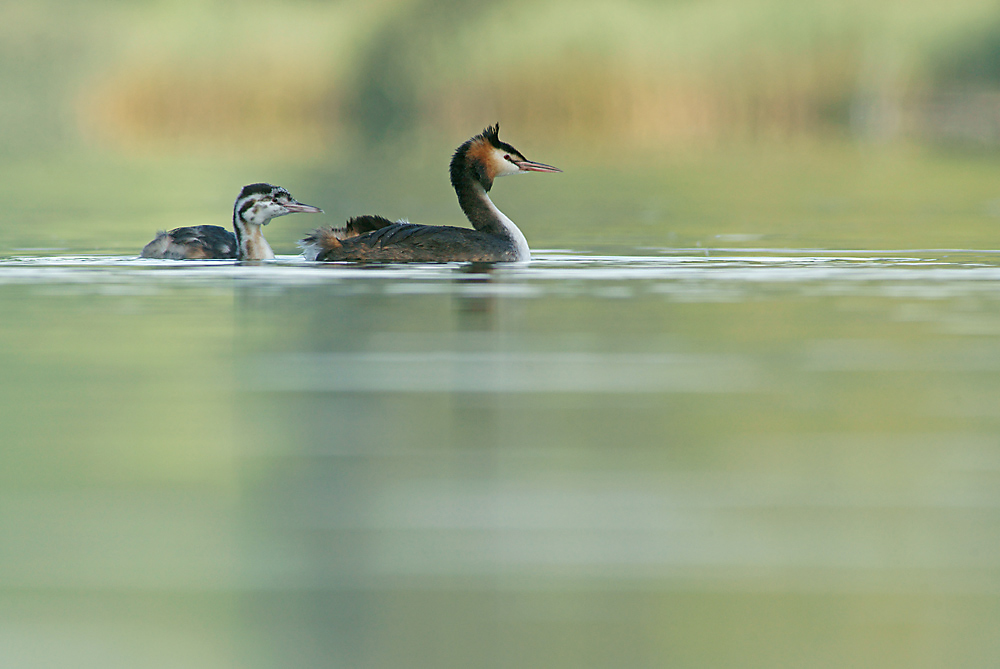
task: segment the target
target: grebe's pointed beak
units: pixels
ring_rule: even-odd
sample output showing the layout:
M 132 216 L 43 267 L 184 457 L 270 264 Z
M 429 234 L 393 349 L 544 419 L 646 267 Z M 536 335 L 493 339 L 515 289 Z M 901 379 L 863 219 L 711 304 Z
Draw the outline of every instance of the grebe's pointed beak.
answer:
M 295 213 L 323 213 L 323 210 L 317 207 L 305 204 L 296 201 L 292 201 L 281 205 L 290 212 Z
M 530 171 L 552 173 L 562 172 L 562 170 L 552 166 L 540 163 L 524 160 L 526 161 L 514 161 L 514 164 L 518 167 L 521 172 L 526 172 Z

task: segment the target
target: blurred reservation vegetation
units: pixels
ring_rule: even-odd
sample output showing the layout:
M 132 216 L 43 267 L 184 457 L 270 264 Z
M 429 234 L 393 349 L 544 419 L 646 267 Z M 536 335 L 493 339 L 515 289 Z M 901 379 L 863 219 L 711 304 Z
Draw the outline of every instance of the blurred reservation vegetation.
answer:
M 518 140 L 605 142 L 638 148 L 685 144 L 710 144 L 732 139 L 843 135 L 882 141 L 897 139 L 962 139 L 991 144 L 1000 141 L 1000 10 L 992 0 L 905 2 L 898 0 L 577 0 L 466 2 L 451 0 L 288 1 L 182 0 L 77 3 L 41 0 L 31 3 L 6 3 L 0 10 L 0 69 L 7 85 L 0 107 L 4 148 L 13 149 L 79 141 L 128 150 L 195 147 L 238 152 L 252 141 L 256 152 L 325 154 L 332 146 L 371 145 L 400 134 L 432 137 L 456 127 L 473 130 L 497 119 L 518 130 Z

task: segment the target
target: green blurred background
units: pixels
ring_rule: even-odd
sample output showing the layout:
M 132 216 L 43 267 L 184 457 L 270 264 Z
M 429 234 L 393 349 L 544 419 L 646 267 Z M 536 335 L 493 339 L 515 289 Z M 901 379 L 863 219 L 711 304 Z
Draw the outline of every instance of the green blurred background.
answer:
M 1000 128 L 1000 9 L 987 0 L 958 0 L 952 3 L 824 0 L 807 3 L 779 0 L 529 2 L 512 0 L 484 3 L 384 0 L 374 2 L 256 1 L 71 2 L 44 0 L 0 7 L 0 176 L 11 193 L 0 238 L 0 252 L 49 249 L 133 253 L 159 228 L 181 223 L 223 222 L 241 184 L 268 179 L 327 209 L 333 222 L 367 210 L 420 222 L 463 223 L 444 174 L 452 148 L 490 122 L 501 121 L 504 137 L 528 156 L 572 170 L 566 178 L 529 180 L 509 204 L 534 247 L 723 245 L 989 248 L 1000 205 L 1000 171 L 994 158 Z M 307 222 L 286 220 L 268 230 L 278 253 L 291 253 Z
M 996 231 L 1000 207 L 1000 9 L 995 2 L 789 1 L 360 2 L 36 1 L 0 5 L 0 663 L 2 667 L 846 667 L 989 667 L 1000 657 L 1000 329 Z M 307 228 L 364 212 L 462 226 L 446 167 L 453 147 L 493 121 L 525 155 L 566 171 L 497 183 L 490 196 L 522 228 L 540 260 L 527 268 L 372 268 L 131 262 L 157 228 L 228 221 L 241 185 L 267 179 L 328 213 L 279 219 L 266 232 L 277 253 L 290 254 Z

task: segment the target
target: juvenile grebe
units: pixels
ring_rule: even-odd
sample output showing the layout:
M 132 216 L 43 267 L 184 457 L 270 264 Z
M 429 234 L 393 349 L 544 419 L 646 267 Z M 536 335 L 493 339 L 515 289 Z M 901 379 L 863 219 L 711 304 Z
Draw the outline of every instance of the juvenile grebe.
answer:
M 222 259 L 259 260 L 274 259 L 274 253 L 262 234 L 261 227 L 274 218 L 297 212 L 322 213 L 322 209 L 297 202 L 284 188 L 265 183 L 257 183 L 243 187 L 234 205 L 233 220 L 234 233 L 216 225 L 205 225 L 176 228 L 167 232 L 160 231 L 154 240 L 147 244 L 141 252 L 141 257 L 148 258 L 181 259 Z
M 299 243 L 307 260 L 335 261 L 439 262 L 460 261 L 524 261 L 530 259 L 530 252 L 526 239 L 517 226 L 494 205 L 488 195 L 496 177 L 529 172 L 562 172 L 556 167 L 529 161 L 516 149 L 498 138 L 498 123 L 462 144 L 456 151 L 450 164 L 450 177 L 461 207 L 475 229 L 411 224 L 403 221 L 394 223 L 380 216 L 363 216 L 351 219 L 345 228 L 319 228 Z

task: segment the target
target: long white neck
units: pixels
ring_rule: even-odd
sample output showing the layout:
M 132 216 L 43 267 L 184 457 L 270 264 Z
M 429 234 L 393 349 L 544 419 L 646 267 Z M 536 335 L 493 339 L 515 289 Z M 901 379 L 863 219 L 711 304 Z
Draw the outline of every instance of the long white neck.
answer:
M 520 262 L 530 260 L 531 254 L 526 238 L 513 221 L 497 208 L 484 190 L 482 196 L 484 203 L 498 224 L 503 228 L 514 244 L 516 248 L 516 261 Z
M 530 250 L 526 239 L 515 223 L 499 210 L 489 197 L 484 187 L 472 178 L 468 171 L 464 170 L 453 175 L 453 182 L 461 208 L 475 229 L 491 234 L 508 238 L 515 248 L 515 261 L 530 261 Z

